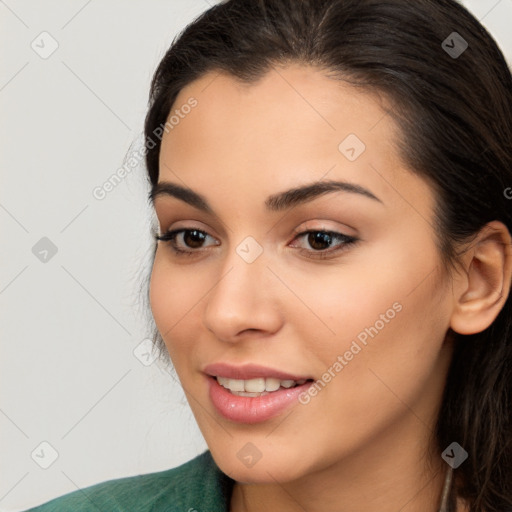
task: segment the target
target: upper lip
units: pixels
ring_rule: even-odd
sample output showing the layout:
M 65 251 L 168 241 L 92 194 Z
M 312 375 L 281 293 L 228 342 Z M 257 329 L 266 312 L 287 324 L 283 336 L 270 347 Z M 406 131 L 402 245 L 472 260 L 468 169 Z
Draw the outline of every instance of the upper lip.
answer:
M 312 377 L 287 373 L 273 368 L 252 364 L 248 364 L 236 366 L 226 363 L 220 362 L 207 365 L 203 368 L 204 373 L 214 377 L 218 376 L 232 379 L 243 380 L 247 380 L 257 378 L 275 378 L 281 380 L 294 380 L 292 381 L 307 380 Z

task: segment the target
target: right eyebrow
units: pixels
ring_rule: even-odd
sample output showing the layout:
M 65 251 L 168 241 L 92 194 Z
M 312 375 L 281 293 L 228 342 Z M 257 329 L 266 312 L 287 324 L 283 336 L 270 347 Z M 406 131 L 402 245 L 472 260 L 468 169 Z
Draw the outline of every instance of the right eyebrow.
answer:
M 189 188 L 168 182 L 160 182 L 154 185 L 148 197 L 154 206 L 156 198 L 160 196 L 169 196 L 174 197 L 183 201 L 198 209 L 207 213 L 213 214 L 213 210 L 204 197 L 196 192 Z

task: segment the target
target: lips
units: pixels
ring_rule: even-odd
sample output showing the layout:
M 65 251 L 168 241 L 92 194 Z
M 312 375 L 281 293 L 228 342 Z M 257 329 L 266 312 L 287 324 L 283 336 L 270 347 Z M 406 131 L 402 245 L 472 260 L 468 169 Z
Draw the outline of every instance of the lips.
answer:
M 219 414 L 225 418 L 234 422 L 250 424 L 263 422 L 278 416 L 290 407 L 296 405 L 299 401 L 299 395 L 307 390 L 312 383 L 312 378 L 306 375 L 300 375 L 288 373 L 275 369 L 252 364 L 240 366 L 233 366 L 226 363 L 215 363 L 204 367 L 205 378 L 211 402 Z M 241 383 L 245 385 L 249 384 L 254 385 L 263 380 L 268 384 L 268 379 L 281 382 L 285 381 L 294 382 L 295 386 L 287 388 L 280 386 L 274 391 L 266 392 L 248 392 L 226 389 L 225 385 L 232 387 Z
M 314 379 L 309 375 L 290 374 L 273 368 L 253 364 L 249 364 L 238 366 L 231 365 L 227 363 L 214 363 L 206 366 L 203 370 L 208 376 L 215 377 L 224 377 L 229 379 L 242 380 L 248 380 L 258 378 L 274 378 L 281 381 L 288 380 L 297 381 Z
M 212 404 L 220 415 L 226 419 L 237 423 L 252 424 L 264 422 L 278 416 L 290 407 L 295 406 L 299 403 L 299 396 L 306 391 L 312 385 L 312 381 L 307 381 L 303 384 L 289 389 L 281 388 L 279 390 L 254 397 L 245 396 L 241 396 L 234 394 L 219 384 L 215 378 L 211 377 L 204 377 L 207 382 L 209 397 Z

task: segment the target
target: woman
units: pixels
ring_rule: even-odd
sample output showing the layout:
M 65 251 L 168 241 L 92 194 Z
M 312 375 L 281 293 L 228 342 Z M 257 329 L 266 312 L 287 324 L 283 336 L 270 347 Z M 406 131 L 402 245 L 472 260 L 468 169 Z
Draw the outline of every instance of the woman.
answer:
M 31 510 L 167 510 L 251 512 L 265 510 L 502 512 L 512 510 L 511 378 L 512 180 L 512 76 L 497 45 L 474 17 L 453 0 L 231 0 L 212 7 L 185 29 L 163 58 L 153 79 L 145 126 L 147 170 L 158 226 L 148 297 L 156 326 L 155 343 L 172 361 L 209 450 L 176 469 L 100 483 Z

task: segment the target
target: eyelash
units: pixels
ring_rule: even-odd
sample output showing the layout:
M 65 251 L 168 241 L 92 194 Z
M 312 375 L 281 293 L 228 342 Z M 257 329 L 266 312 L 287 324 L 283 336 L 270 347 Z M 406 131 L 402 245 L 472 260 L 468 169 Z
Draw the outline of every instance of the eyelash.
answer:
M 317 229 L 319 230 L 308 230 L 297 233 L 294 240 L 311 233 L 318 233 L 327 234 L 335 239 L 342 240 L 341 246 L 335 249 L 321 250 L 311 250 L 299 248 L 300 253 L 307 253 L 309 258 L 316 259 L 324 259 L 332 256 L 346 250 L 357 243 L 359 239 L 355 237 L 332 231 Z M 188 228 L 182 228 L 166 232 L 161 235 L 154 235 L 157 241 L 162 241 L 169 244 L 172 250 L 176 256 L 192 256 L 205 249 L 190 250 L 179 249 L 176 245 L 176 238 L 179 234 L 193 231 L 209 236 L 206 232 L 198 229 Z

